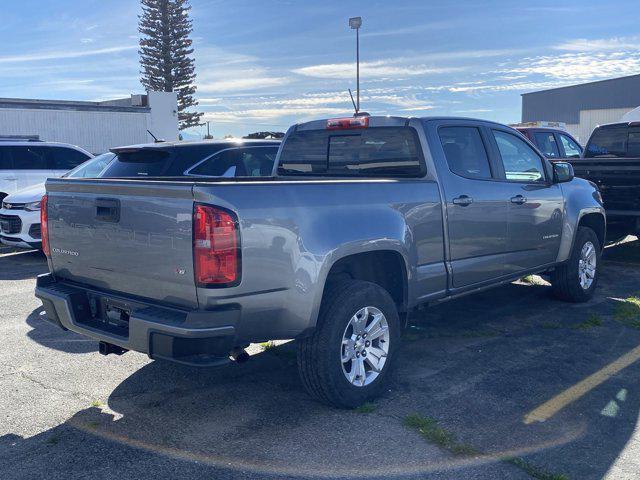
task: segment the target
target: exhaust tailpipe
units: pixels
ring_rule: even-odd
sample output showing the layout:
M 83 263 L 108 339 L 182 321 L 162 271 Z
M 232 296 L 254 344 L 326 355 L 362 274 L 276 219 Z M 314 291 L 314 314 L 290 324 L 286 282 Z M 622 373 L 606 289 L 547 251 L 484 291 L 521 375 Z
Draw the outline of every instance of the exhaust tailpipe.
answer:
M 245 363 L 246 362 L 250 359 L 250 356 L 243 347 L 234 347 L 236 348 L 232 349 L 229 355 L 233 361 L 234 361 L 239 364 Z
M 102 355 L 107 355 L 112 354 L 121 355 L 127 352 L 128 350 L 116 345 L 101 341 L 99 343 L 99 353 Z

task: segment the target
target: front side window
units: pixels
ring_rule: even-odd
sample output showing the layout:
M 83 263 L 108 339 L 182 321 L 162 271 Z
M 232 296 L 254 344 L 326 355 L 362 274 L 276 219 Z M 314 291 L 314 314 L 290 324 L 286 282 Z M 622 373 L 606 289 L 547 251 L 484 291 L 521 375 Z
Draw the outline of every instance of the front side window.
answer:
M 560 157 L 558 148 L 553 132 L 535 132 L 534 135 L 535 143 L 539 150 L 548 158 L 556 158 Z
M 606 157 L 626 157 L 628 134 L 628 129 L 626 125 L 621 126 L 607 127 L 597 128 L 592 134 L 585 153 L 585 157 L 589 158 Z
M 353 129 L 340 131 L 326 130 L 302 131 L 291 134 L 283 146 L 278 171 L 280 175 L 302 175 L 369 176 L 420 176 L 424 174 L 424 169 L 419 142 L 415 130 L 409 127 L 375 127 L 377 128 Z
M 453 126 L 439 128 L 439 134 L 440 138 L 447 162 L 451 171 L 456 174 L 467 178 L 488 179 L 492 177 L 488 156 L 478 128 L 474 127 Z
M 564 149 L 566 158 L 578 158 L 581 156 L 582 150 L 571 138 L 566 135 L 559 134 L 560 140 Z
M 498 148 L 505 173 L 505 178 L 510 181 L 527 182 L 540 182 L 545 180 L 542 160 L 534 150 L 522 139 L 513 134 L 497 130 L 493 130 L 493 134 Z
M 271 176 L 278 149 L 278 146 L 272 147 L 263 147 L 243 148 L 239 149 L 239 161 L 246 176 Z
M 77 150 L 63 147 L 48 147 L 47 152 L 47 159 L 48 169 L 57 170 L 69 171 L 81 164 L 90 158 L 89 156 Z

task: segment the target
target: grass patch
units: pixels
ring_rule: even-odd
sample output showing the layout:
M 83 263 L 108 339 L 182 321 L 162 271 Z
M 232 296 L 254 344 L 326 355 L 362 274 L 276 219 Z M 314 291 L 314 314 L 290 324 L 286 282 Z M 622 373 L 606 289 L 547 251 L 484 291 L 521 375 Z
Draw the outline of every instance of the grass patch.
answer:
M 95 400 L 91 402 L 91 406 L 94 407 L 99 408 L 105 405 L 100 401 L 98 400 Z
M 540 277 L 536 275 L 527 275 L 521 279 L 521 282 L 526 284 L 533 285 L 537 285 L 544 286 L 548 285 L 546 281 L 545 281 Z
M 440 447 L 449 451 L 455 455 L 464 456 L 472 456 L 481 453 L 473 447 L 459 442 L 454 435 L 438 425 L 438 422 L 434 419 L 417 414 L 411 414 L 404 418 L 404 425 L 415 430 L 426 440 Z
M 537 480 L 570 480 L 567 476 L 563 474 L 556 474 L 545 471 L 531 464 L 522 458 L 520 457 L 511 457 L 503 459 L 504 462 L 512 465 L 518 468 L 526 473 L 533 478 Z
M 91 422 L 87 422 L 86 425 L 87 427 L 93 430 L 97 429 L 99 426 L 100 425 L 99 422 L 93 421 L 89 421 Z
M 53 435 L 46 439 L 46 444 L 53 445 L 57 445 L 60 441 L 60 437 L 56 435 Z
M 582 322 L 571 325 L 571 328 L 576 329 L 585 330 L 590 329 L 594 327 L 598 327 L 602 326 L 603 322 L 601 318 L 598 314 L 590 313 L 588 319 Z
M 290 349 L 287 344 L 281 344 L 279 345 L 272 341 L 268 341 L 259 344 L 263 351 L 264 352 L 272 354 L 279 357 L 289 359 L 296 358 L 297 355 L 295 351 Z
M 633 328 L 640 329 L 640 299 L 637 295 L 628 297 L 619 303 L 616 308 L 614 315 L 614 318 L 619 322 L 626 326 Z
M 473 446 L 459 442 L 454 434 L 441 427 L 435 419 L 415 413 L 404 417 L 404 425 L 418 432 L 424 439 L 457 456 L 464 456 L 468 457 L 482 455 L 481 451 Z M 556 474 L 548 472 L 528 462 L 521 457 L 509 457 L 500 459 L 503 462 L 509 464 L 523 471 L 536 480 L 570 480 L 565 474 Z
M 368 402 L 366 402 L 353 410 L 357 413 L 361 413 L 366 414 L 374 412 L 377 408 L 375 404 Z

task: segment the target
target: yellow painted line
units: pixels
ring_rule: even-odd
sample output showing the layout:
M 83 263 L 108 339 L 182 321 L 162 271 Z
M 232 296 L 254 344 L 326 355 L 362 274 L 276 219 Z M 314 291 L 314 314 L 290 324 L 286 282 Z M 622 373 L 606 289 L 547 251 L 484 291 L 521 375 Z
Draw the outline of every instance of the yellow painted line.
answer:
M 542 422 L 550 418 L 568 405 L 574 402 L 622 370 L 640 359 L 640 345 L 620 357 L 600 370 L 567 389 L 561 393 L 525 415 L 523 420 L 525 424 L 530 424 L 537 421 Z

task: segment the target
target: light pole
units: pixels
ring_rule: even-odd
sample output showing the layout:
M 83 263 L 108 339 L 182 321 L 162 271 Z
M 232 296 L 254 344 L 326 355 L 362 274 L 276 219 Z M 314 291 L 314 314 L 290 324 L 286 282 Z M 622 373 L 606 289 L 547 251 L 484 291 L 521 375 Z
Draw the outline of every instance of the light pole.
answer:
M 349 24 L 350 28 L 356 30 L 356 53 L 357 71 L 356 69 L 357 76 L 356 113 L 356 115 L 360 112 L 360 84 L 359 77 L 360 79 L 359 70 L 359 29 L 362 24 L 362 17 L 353 17 L 349 19 Z

